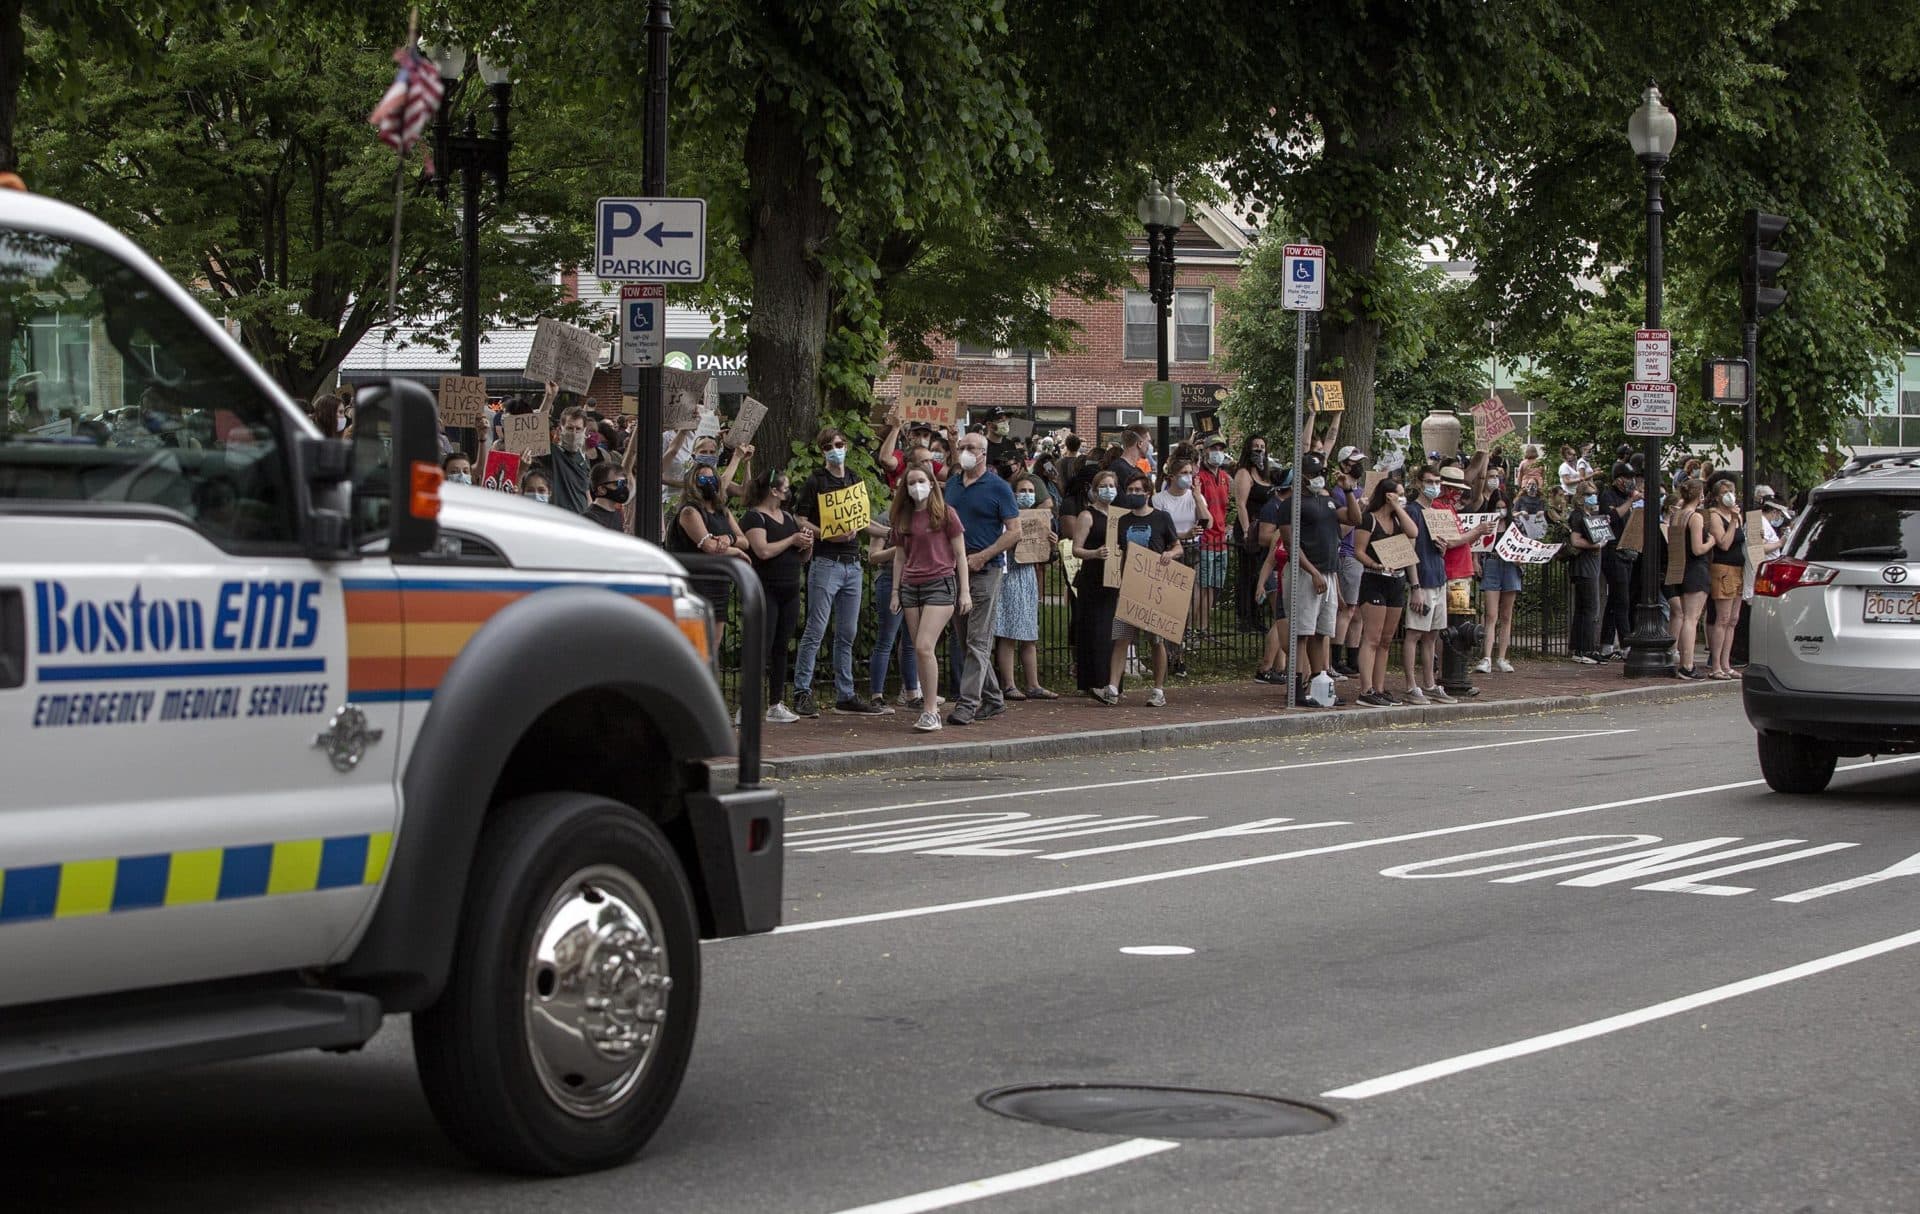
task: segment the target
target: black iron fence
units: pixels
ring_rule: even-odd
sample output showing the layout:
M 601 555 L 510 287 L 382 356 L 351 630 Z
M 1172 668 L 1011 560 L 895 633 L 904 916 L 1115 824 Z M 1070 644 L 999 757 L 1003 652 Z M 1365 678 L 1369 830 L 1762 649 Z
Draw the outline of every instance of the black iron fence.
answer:
M 1235 592 L 1241 573 L 1242 552 L 1230 548 L 1224 582 L 1204 620 L 1195 608 L 1189 622 L 1189 634 L 1179 653 L 1190 676 L 1206 678 L 1251 677 L 1259 666 L 1267 625 L 1272 619 L 1273 600 L 1252 609 L 1256 616 L 1242 620 Z M 1516 653 L 1568 656 L 1572 593 L 1569 561 L 1559 558 L 1546 564 L 1522 566 L 1523 588 L 1516 604 L 1511 643 Z M 1075 687 L 1073 665 L 1072 606 L 1063 565 L 1057 559 L 1040 567 L 1038 669 L 1042 685 L 1063 693 Z M 855 688 L 863 695 L 869 692 L 880 615 L 872 594 L 876 570 L 869 566 L 865 571 L 860 624 L 854 647 Z M 731 604 L 721 652 L 722 684 L 730 702 L 736 703 L 740 674 L 740 620 L 737 594 Z M 902 627 L 883 690 L 891 697 L 901 686 L 901 648 L 910 647 Z M 816 665 L 815 688 L 831 688 L 831 631 L 822 642 Z M 949 662 L 950 631 L 939 652 L 943 667 Z M 794 651 L 798 648 L 798 635 L 786 641 Z

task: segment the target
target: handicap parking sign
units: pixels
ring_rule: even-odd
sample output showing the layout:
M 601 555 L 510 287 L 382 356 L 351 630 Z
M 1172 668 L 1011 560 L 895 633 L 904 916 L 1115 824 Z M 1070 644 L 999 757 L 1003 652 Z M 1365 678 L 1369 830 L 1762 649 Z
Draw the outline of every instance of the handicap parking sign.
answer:
M 1315 263 L 1310 260 L 1303 259 L 1293 262 L 1293 281 L 1311 283 L 1315 278 Z
M 1305 311 L 1319 311 L 1325 308 L 1325 276 L 1323 272 L 1327 253 L 1323 246 L 1299 244 L 1288 244 L 1283 247 L 1286 270 L 1283 282 L 1283 307 L 1288 310 Z
M 627 327 L 629 331 L 634 333 L 649 332 L 654 328 L 655 305 L 652 301 L 630 302 L 630 313 Z

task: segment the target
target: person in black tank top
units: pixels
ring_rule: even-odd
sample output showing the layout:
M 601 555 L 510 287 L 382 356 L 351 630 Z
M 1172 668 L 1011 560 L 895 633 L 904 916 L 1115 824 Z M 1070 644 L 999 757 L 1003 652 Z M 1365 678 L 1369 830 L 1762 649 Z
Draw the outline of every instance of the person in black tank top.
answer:
M 785 506 L 790 493 L 789 477 L 781 470 L 768 470 L 757 475 L 747 486 L 745 500 L 751 506 L 740 522 L 766 598 L 768 706 L 765 719 L 770 723 L 792 723 L 800 718 L 785 704 L 790 648 L 799 627 L 805 565 L 812 548 L 812 535 Z
M 1104 549 L 1107 533 L 1107 511 L 1117 492 L 1117 475 L 1104 469 L 1093 478 L 1085 507 L 1074 522 L 1073 554 L 1083 561 L 1075 579 L 1077 610 L 1073 619 L 1076 686 L 1087 694 L 1106 686 L 1113 620 L 1118 600 L 1118 589 L 1104 586 L 1105 570 Z
M 1371 706 L 1388 706 L 1399 702 L 1385 688 L 1389 651 L 1409 594 L 1404 570 L 1385 566 L 1375 549 L 1376 541 L 1395 534 L 1411 540 L 1417 538 L 1419 529 L 1405 509 L 1403 488 L 1389 477 L 1376 484 L 1354 533 L 1354 555 L 1363 567 L 1359 595 L 1363 634 L 1358 666 L 1363 689 L 1357 700 Z
M 1234 587 L 1237 623 L 1242 631 L 1259 633 L 1265 631 L 1264 609 L 1255 603 L 1257 571 L 1265 555 L 1259 536 L 1257 519 L 1274 492 L 1267 472 L 1268 444 L 1264 436 L 1255 434 L 1245 441 L 1239 465 L 1232 478 L 1231 491 L 1235 508 L 1233 536 L 1237 559 Z
M 1712 544 L 1709 560 L 1711 613 L 1708 619 L 1709 677 L 1726 681 L 1735 677 L 1731 664 L 1731 651 L 1739 618 L 1741 599 L 1745 588 L 1746 530 L 1733 481 L 1724 479 L 1715 482 L 1709 491 L 1713 500 L 1706 513 L 1707 534 Z
M 667 535 L 667 551 L 684 554 L 730 555 L 740 559 L 749 558 L 747 542 L 738 524 L 724 505 L 718 472 L 712 467 L 696 463 L 687 471 L 683 496 Z M 712 605 L 716 622 L 716 648 L 724 631 L 732 584 L 726 576 L 696 575 L 689 579 L 693 589 Z

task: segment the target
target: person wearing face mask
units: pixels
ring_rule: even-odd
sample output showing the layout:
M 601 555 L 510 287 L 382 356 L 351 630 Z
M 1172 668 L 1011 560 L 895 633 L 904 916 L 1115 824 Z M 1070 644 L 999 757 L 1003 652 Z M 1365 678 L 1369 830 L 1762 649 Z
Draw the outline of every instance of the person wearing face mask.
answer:
M 1268 546 L 1260 539 L 1258 521 L 1273 492 L 1268 463 L 1268 442 L 1264 436 L 1256 434 L 1244 441 L 1240 462 L 1232 477 L 1233 513 L 1233 541 L 1238 550 L 1238 565 L 1235 578 L 1235 609 L 1238 628 L 1244 632 L 1261 633 L 1267 629 L 1264 610 L 1255 604 L 1256 573 Z
M 1154 508 L 1148 494 L 1152 478 L 1137 470 L 1122 481 L 1113 505 L 1129 513 L 1118 517 L 1116 525 L 1120 527 L 1119 559 L 1124 562 L 1130 548 L 1141 547 L 1157 554 L 1162 565 L 1173 562 L 1180 544 L 1173 520 L 1165 511 Z M 1143 635 L 1136 626 L 1116 618 L 1113 624 L 1107 683 L 1093 693 L 1099 702 L 1111 706 L 1119 703 L 1121 680 L 1125 670 L 1128 647 Z M 1146 700 L 1148 707 L 1161 707 L 1166 704 L 1164 687 L 1169 665 L 1167 639 L 1154 634 L 1143 634 L 1151 640 L 1153 683 Z
M 1191 567 L 1197 567 L 1201 559 L 1202 534 L 1212 521 L 1206 502 L 1195 490 L 1195 472 L 1190 457 L 1177 454 L 1167 462 L 1167 476 L 1162 487 L 1150 500 L 1154 508 L 1165 513 L 1173 520 L 1179 542 L 1179 560 Z M 1184 637 L 1169 638 L 1171 668 L 1174 674 L 1185 677 Z
M 1378 482 L 1366 503 L 1361 521 L 1354 529 L 1354 551 L 1363 568 L 1360 591 L 1363 640 L 1357 669 L 1364 688 L 1357 701 L 1370 706 L 1390 706 L 1401 702 L 1385 690 L 1389 649 L 1407 601 L 1407 569 L 1385 566 L 1373 548 L 1374 541 L 1399 534 L 1417 541 L 1418 528 L 1406 509 L 1404 492 L 1397 482 L 1385 478 Z
M 1308 704 L 1308 681 L 1313 673 L 1326 673 L 1331 679 L 1331 640 L 1338 621 L 1338 594 L 1336 585 L 1342 511 L 1329 492 L 1325 463 L 1320 455 L 1309 453 L 1302 460 L 1303 493 L 1299 503 L 1300 517 L 1297 554 L 1298 580 L 1291 589 L 1290 610 L 1296 613 L 1297 658 L 1295 703 Z M 1289 512 L 1280 529 L 1283 540 L 1291 549 L 1296 541 Z
M 1574 508 L 1568 519 L 1569 546 L 1572 553 L 1571 574 L 1574 603 L 1571 626 L 1570 650 L 1573 661 L 1588 665 L 1598 663 L 1599 607 L 1603 583 L 1601 566 L 1602 550 L 1612 536 L 1607 516 L 1601 508 L 1598 488 L 1591 481 L 1581 481 L 1573 490 Z
M 1708 641 L 1710 660 L 1709 678 L 1728 680 L 1736 677 L 1732 668 L 1731 653 L 1739 619 L 1744 582 L 1747 531 L 1735 484 L 1730 478 L 1724 476 L 1711 484 L 1710 493 L 1712 503 L 1707 513 L 1707 531 L 1713 547 L 1709 555 L 1710 571 L 1710 615 L 1708 625 Z
M 1522 569 L 1490 549 L 1480 554 L 1480 583 L 1482 606 L 1482 656 L 1473 668 L 1475 673 L 1512 673 L 1514 669 L 1509 659 L 1511 635 L 1517 600 L 1522 588 Z M 1509 500 L 1503 478 L 1488 478 L 1488 500 L 1481 502 L 1480 512 L 1498 515 L 1492 527 L 1495 534 L 1503 534 L 1507 525 L 1515 520 L 1516 501 L 1537 502 L 1544 536 L 1544 502 L 1538 502 L 1538 473 L 1528 473 L 1521 497 Z
M 941 729 L 937 643 L 954 615 L 973 611 L 964 527 L 957 513 L 948 506 L 937 482 L 921 467 L 910 467 L 896 488 L 888 513 L 897 542 L 893 547 L 889 608 L 903 617 L 921 681 L 915 731 L 932 732 Z
M 1361 619 L 1359 589 L 1364 569 L 1355 552 L 1355 531 L 1365 510 L 1363 495 L 1366 455 L 1356 447 L 1348 445 L 1340 448 L 1331 469 L 1331 495 L 1340 512 L 1341 535 L 1338 552 L 1338 575 L 1336 579 L 1339 607 L 1332 644 L 1331 668 L 1336 677 L 1353 677 L 1361 674 L 1358 664 L 1359 648 L 1364 639 L 1364 627 Z
M 1613 465 L 1608 483 L 1600 489 L 1600 506 L 1612 536 L 1601 555 L 1601 570 L 1604 590 L 1599 657 L 1603 660 L 1624 661 L 1632 629 L 1631 612 L 1639 556 L 1638 541 L 1630 548 L 1626 546 L 1629 526 L 1642 502 L 1632 466 L 1622 460 Z
M 858 629 L 864 582 L 858 532 L 830 535 L 820 534 L 820 496 L 862 483 L 860 477 L 846 468 L 851 443 L 837 427 L 827 427 L 816 436 L 816 446 L 824 465 L 797 488 L 794 509 L 816 535 L 809 567 L 806 624 L 796 658 L 794 711 L 805 718 L 820 715 L 812 689 L 819 650 L 831 625 L 833 629 L 832 666 L 836 698 L 833 710 L 841 714 L 873 716 L 881 713 L 870 700 L 857 695 L 853 673 L 853 651 Z M 877 519 L 866 528 L 865 535 L 885 537 L 890 529 Z
M 613 531 L 626 531 L 624 506 L 631 498 L 631 482 L 617 465 L 606 463 L 596 464 L 591 474 L 593 501 L 584 517 Z
M 1195 476 L 1195 489 L 1207 509 L 1208 521 L 1201 533 L 1197 585 L 1196 620 L 1190 632 L 1199 637 L 1211 636 L 1214 609 L 1219 593 L 1225 588 L 1228 562 L 1228 521 L 1233 490 L 1233 475 L 1224 438 L 1215 435 L 1207 443 L 1204 459 Z
M 1441 472 L 1428 464 L 1415 469 L 1409 484 L 1418 486 L 1419 501 L 1407 503 L 1407 512 L 1416 525 L 1415 545 L 1416 561 L 1405 617 L 1405 639 L 1403 643 L 1403 665 L 1408 683 L 1403 698 L 1410 704 L 1451 703 L 1456 700 L 1438 685 L 1436 665 L 1438 637 L 1448 626 L 1447 583 L 1444 542 L 1435 537 L 1427 520 L 1429 511 L 1437 509 L 1442 492 Z
M 587 423 L 584 409 L 577 405 L 563 410 L 554 429 L 550 450 L 550 468 L 555 490 L 555 503 L 572 513 L 584 514 L 590 504 L 590 470 L 586 454 Z
M 711 467 L 695 464 L 683 480 L 683 494 L 668 531 L 666 547 L 671 552 L 729 556 L 750 560 L 747 539 L 724 502 L 717 473 Z M 732 581 L 723 575 L 690 578 L 693 588 L 712 605 L 717 626 L 716 649 L 723 634 L 731 595 Z M 596 469 L 596 508 L 602 499 L 617 512 L 630 498 L 628 473 L 611 465 L 602 465 Z M 623 523 L 608 524 L 620 530 Z
M 1082 506 L 1070 523 L 1071 552 L 1082 562 L 1074 582 L 1074 668 L 1078 690 L 1090 695 L 1105 686 L 1118 591 L 1105 585 L 1105 547 L 1110 511 L 1118 495 L 1118 474 L 1104 468 L 1087 476 L 1093 465 L 1086 461 L 1078 474 L 1090 480 Z
M 1038 655 L 1040 579 L 1047 563 L 1023 563 L 1013 559 L 1003 577 L 998 601 L 995 627 L 996 645 L 996 672 L 1006 700 L 1045 700 L 1058 698 L 1056 694 L 1041 685 L 1038 672 Z M 1021 511 L 1046 510 L 1051 514 L 1051 501 L 1037 477 L 1028 473 L 1013 479 L 1015 504 Z M 1024 683 L 1016 678 L 1016 659 L 1024 673 Z M 1057 521 L 1049 520 L 1050 535 L 1057 529 Z M 1050 562 L 1054 551 L 1050 544 L 1047 556 Z
M 446 455 L 442 460 L 444 478 L 447 483 L 460 484 L 473 484 L 473 464 L 465 452 L 456 450 Z
M 814 537 L 786 507 L 790 492 L 790 481 L 783 470 L 769 470 L 754 477 L 747 487 L 748 510 L 740 522 L 766 598 L 768 707 L 765 718 L 768 723 L 793 723 L 800 718 L 786 705 L 789 650 L 799 626 L 803 571 Z
M 545 473 L 537 469 L 532 469 L 521 473 L 518 489 L 520 495 L 530 501 L 542 504 L 552 504 L 551 481 Z
M 1005 699 L 993 663 L 993 637 L 1002 583 L 1008 562 L 1007 554 L 1019 541 L 1018 510 L 1012 488 L 989 467 L 985 435 L 967 434 L 958 441 L 958 472 L 950 476 L 944 488 L 946 506 L 959 517 L 965 536 L 971 609 L 956 616 L 951 654 L 960 667 L 956 703 L 945 723 L 963 727 L 1004 713 Z

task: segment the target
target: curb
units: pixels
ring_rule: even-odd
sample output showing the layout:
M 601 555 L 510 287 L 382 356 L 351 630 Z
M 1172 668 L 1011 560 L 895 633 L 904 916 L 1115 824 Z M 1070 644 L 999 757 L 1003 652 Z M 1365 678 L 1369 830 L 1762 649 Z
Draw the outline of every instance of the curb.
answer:
M 1073 757 L 1207 743 L 1321 735 L 1380 726 L 1439 724 L 1462 719 L 1482 719 L 1630 704 L 1655 704 L 1713 696 L 1738 688 L 1739 683 L 1675 684 L 1610 691 L 1447 705 L 1407 706 L 1352 712 L 1253 716 L 1210 721 L 1118 728 L 988 741 L 951 743 L 902 749 L 846 751 L 763 761 L 763 778 L 782 779 L 883 770 L 905 761 L 915 767 Z M 725 782 L 733 780 L 735 765 L 730 760 L 710 763 L 711 775 Z

